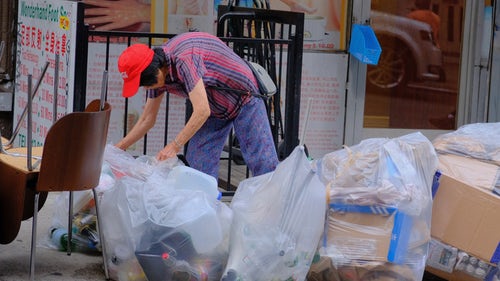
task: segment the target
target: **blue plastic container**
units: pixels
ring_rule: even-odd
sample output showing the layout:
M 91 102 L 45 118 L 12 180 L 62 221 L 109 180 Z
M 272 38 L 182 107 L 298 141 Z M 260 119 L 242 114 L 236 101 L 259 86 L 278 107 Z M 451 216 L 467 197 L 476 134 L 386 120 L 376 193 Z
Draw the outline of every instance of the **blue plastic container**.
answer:
M 349 52 L 356 58 L 362 62 L 368 64 L 377 65 L 382 50 L 377 38 L 373 30 L 370 26 L 366 25 L 354 24 L 352 29 L 350 46 L 349 47 Z

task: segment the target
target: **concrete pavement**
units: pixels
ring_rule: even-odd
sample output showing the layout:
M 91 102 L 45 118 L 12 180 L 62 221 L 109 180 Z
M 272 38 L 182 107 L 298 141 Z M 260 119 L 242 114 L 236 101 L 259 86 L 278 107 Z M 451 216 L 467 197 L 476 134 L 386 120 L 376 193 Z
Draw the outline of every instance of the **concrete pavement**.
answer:
M 74 252 L 69 256 L 64 252 L 51 248 L 48 236 L 48 230 L 51 226 L 54 209 L 54 202 L 59 194 L 58 192 L 53 192 L 49 194 L 46 202 L 40 211 L 38 218 L 36 259 L 35 272 L 35 280 L 44 281 L 98 281 L 106 280 L 104 273 L 102 256 L 98 254 L 87 254 Z M 23 221 L 18 235 L 14 241 L 6 245 L 0 245 L 0 281 L 12 281 L 29 280 L 32 219 Z

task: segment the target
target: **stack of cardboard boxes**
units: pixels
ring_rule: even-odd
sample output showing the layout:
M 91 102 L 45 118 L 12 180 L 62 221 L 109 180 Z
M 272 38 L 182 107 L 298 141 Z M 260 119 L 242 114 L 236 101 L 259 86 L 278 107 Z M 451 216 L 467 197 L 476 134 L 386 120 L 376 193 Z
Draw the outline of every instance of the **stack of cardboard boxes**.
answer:
M 437 170 L 432 187 L 432 208 L 428 221 L 425 213 L 415 217 L 409 216 L 397 208 L 387 208 L 382 211 L 375 206 L 343 205 L 330 204 L 326 227 L 326 236 L 321 249 L 328 253 L 312 264 L 308 280 L 342 281 L 347 280 L 405 280 L 420 281 L 418 268 L 412 268 L 411 264 L 417 264 L 421 253 L 426 257 L 424 270 L 449 281 L 500 281 L 500 275 L 498 267 L 500 263 L 500 193 L 500 124 L 476 124 L 461 128 L 449 136 L 450 144 L 445 137 L 433 143 L 437 157 Z M 407 153 L 422 156 L 424 151 L 404 150 Z M 361 157 L 365 167 L 372 164 Z M 352 151 L 350 155 L 359 155 L 358 151 Z M 429 168 L 424 164 L 416 167 L 424 167 L 423 171 Z M 403 172 L 404 166 L 398 166 Z M 423 173 L 427 178 L 430 173 Z M 359 176 L 353 174 L 353 179 Z
M 439 184 L 435 192 L 432 215 L 431 237 L 443 245 L 439 247 L 432 248 L 429 257 L 438 256 L 442 257 L 449 253 L 458 258 L 450 259 L 428 260 L 426 270 L 440 277 L 450 280 L 485 280 L 489 272 L 493 270 L 500 260 L 500 197 L 494 189 L 500 187 L 500 167 L 494 164 L 474 159 L 469 157 L 450 154 L 439 154 L 439 168 L 442 173 L 439 179 Z M 460 262 L 464 258 L 474 261 L 461 268 Z M 456 248 L 456 254 L 452 252 Z
M 378 280 L 421 281 L 424 271 L 427 248 L 430 238 L 430 223 L 432 207 L 431 187 L 433 174 L 436 170 L 438 160 L 431 143 L 420 134 L 411 134 L 394 139 L 371 139 L 342 151 L 337 151 L 327 155 L 318 163 L 319 173 L 325 178 L 329 189 L 329 206 L 326 222 L 324 239 L 321 244 L 319 252 L 322 256 L 312 264 L 308 280 L 320 281 Z

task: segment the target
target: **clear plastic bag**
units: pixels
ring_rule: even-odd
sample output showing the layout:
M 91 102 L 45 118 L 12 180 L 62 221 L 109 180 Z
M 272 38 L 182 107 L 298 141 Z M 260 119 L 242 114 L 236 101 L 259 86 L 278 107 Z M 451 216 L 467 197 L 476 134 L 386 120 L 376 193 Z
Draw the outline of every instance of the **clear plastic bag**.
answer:
M 229 260 L 222 280 L 292 280 L 304 280 L 319 243 L 320 236 L 324 228 L 326 205 L 326 198 L 325 187 L 313 171 L 302 146 L 295 149 L 290 156 L 280 163 L 274 172 L 247 179 L 240 183 L 231 203 L 231 207 L 234 216 L 231 228 Z
M 365 270 L 367 262 L 384 267 L 384 274 L 392 274 L 390 268 L 405 269 L 405 280 L 421 280 L 424 272 L 430 238 L 432 203 L 432 184 L 437 168 L 438 158 L 431 142 L 419 132 L 392 139 L 385 138 L 367 139 L 357 145 L 327 154 L 322 158 L 314 161 L 314 166 L 320 175 L 322 180 L 329 188 L 329 209 L 324 239 L 319 251 L 322 256 L 331 258 L 334 267 L 339 272 L 349 267 L 356 271 Z
M 448 154 L 453 154 L 472 158 L 500 165 L 500 146 L 498 141 L 500 138 L 500 122 L 495 123 L 478 123 L 463 125 L 455 131 L 438 136 L 432 142 L 435 148 L 439 153 Z
M 177 275 L 190 276 L 191 280 L 219 280 L 222 274 L 223 265 L 227 260 L 230 223 L 232 219 L 232 212 L 229 207 L 207 193 L 198 191 L 191 187 L 182 186 L 185 182 L 176 180 L 168 175 L 174 168 L 184 164 L 179 160 L 156 161 L 151 157 L 145 156 L 130 158 L 127 152 L 114 149 L 107 149 L 104 158 L 105 162 L 109 164 L 113 173 L 118 174 L 115 186 L 105 191 L 100 202 L 104 238 L 108 256 L 108 262 L 112 278 L 119 281 L 130 280 L 174 280 Z M 213 183 L 200 176 L 198 181 L 189 181 L 197 184 L 197 188 L 210 188 Z M 191 177 L 196 177 L 196 173 L 191 173 Z

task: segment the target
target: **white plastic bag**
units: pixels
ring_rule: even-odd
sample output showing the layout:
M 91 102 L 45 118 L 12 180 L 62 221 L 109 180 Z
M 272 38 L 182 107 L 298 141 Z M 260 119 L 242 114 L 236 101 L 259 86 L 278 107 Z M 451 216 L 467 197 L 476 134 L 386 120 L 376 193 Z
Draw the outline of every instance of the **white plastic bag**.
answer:
M 292 280 L 304 280 L 318 245 L 320 237 L 324 227 L 326 206 L 326 198 L 325 187 L 311 168 L 303 147 L 299 145 L 289 157 L 279 164 L 274 172 L 250 178 L 241 182 L 231 202 L 234 218 L 231 226 L 230 247 L 229 259 L 222 280 Z
M 364 140 L 357 145 L 332 152 L 315 161 L 314 165 L 321 175 L 321 179 L 329 186 L 329 210 L 327 218 L 328 225 L 325 231 L 325 243 L 321 245 L 320 254 L 331 258 L 332 264 L 339 272 L 351 268 L 366 272 L 366 262 L 377 264 L 386 272 L 395 275 L 396 271 L 404 268 L 405 280 L 421 280 L 424 272 L 430 238 L 432 202 L 432 185 L 438 162 L 437 155 L 430 141 L 420 133 L 416 132 L 393 139 L 381 138 Z M 388 263 L 397 267 L 387 267 Z M 371 271 L 374 275 L 378 271 Z M 352 280 L 347 278 L 342 280 Z
M 439 153 L 446 154 L 453 154 L 468 157 L 495 164 L 500 166 L 500 146 L 498 141 L 500 138 L 500 122 L 495 123 L 481 123 L 467 124 L 462 126 L 455 131 L 437 136 L 432 142 L 435 148 Z
M 115 280 L 123 281 L 130 280 L 174 280 L 174 274 L 187 274 L 196 280 L 220 280 L 228 254 L 229 226 L 233 217 L 230 208 L 206 192 L 195 190 L 202 188 L 218 188 L 213 186 L 214 182 L 187 167 L 170 177 L 170 172 L 184 163 L 174 159 L 158 162 L 151 157 L 145 156 L 134 158 L 124 151 L 108 147 L 103 158 L 117 177 L 116 186 L 105 191 L 100 202 L 105 244 L 109 258 L 107 262 Z M 189 181 L 182 180 L 182 176 L 186 174 L 193 178 Z

